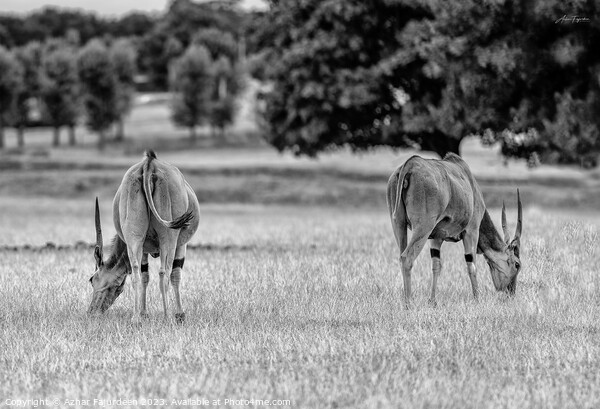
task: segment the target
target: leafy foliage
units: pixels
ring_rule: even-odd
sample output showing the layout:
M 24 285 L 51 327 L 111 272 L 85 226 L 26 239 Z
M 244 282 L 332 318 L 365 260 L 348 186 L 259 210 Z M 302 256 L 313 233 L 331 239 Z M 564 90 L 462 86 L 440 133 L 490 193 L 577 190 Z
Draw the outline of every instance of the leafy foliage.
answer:
M 43 64 L 43 77 L 41 91 L 41 95 L 44 105 L 44 110 L 46 115 L 54 127 L 58 127 L 66 125 L 71 126 L 75 124 L 80 113 L 80 91 L 77 67 L 77 60 L 76 55 L 73 49 L 69 47 L 64 47 L 53 50 L 44 57 Z
M 25 46 L 15 50 L 15 55 L 22 69 L 23 77 L 23 86 L 20 88 L 16 99 L 11 122 L 22 130 L 27 125 L 29 117 L 29 103 L 31 99 L 39 97 L 41 84 L 41 63 L 43 50 L 42 45 L 38 42 L 31 42 Z
M 180 58 L 173 63 L 170 78 L 171 89 L 173 93 L 172 118 L 177 125 L 190 128 L 192 138 L 195 138 L 195 127 L 207 120 L 210 110 L 210 102 L 213 78 L 212 65 L 212 60 L 208 51 L 205 47 L 192 44 Z
M 136 70 L 136 53 L 135 49 L 130 41 L 126 39 L 118 39 L 112 46 L 110 50 L 110 54 L 116 77 L 116 94 L 117 110 L 119 117 L 119 127 L 117 139 L 123 139 L 123 120 L 131 111 L 133 104 L 135 90 L 134 78 Z
M 410 2 L 392 1 L 364 2 L 356 0 L 349 1 L 335 0 L 298 2 L 289 0 L 274 2 L 271 11 L 264 16 L 265 37 L 270 38 L 270 47 L 265 55 L 265 64 L 269 67 L 266 74 L 272 83 L 271 91 L 265 95 L 268 139 L 278 150 L 289 149 L 298 154 L 316 155 L 320 151 L 347 144 L 355 149 L 364 149 L 374 145 L 407 146 L 413 142 L 392 125 L 402 112 L 401 102 L 397 97 L 397 90 L 402 87 L 406 92 L 418 90 L 411 67 L 404 67 L 396 56 L 401 43 L 398 34 L 412 19 L 420 20 L 428 15 L 426 11 Z
M 243 87 L 243 76 L 238 65 L 233 65 L 227 57 L 222 56 L 213 64 L 213 76 L 211 97 L 210 118 L 210 124 L 214 127 L 219 128 L 222 134 L 225 128 L 233 123 L 236 107 L 236 98 Z
M 208 49 L 211 54 L 211 57 L 215 60 L 222 56 L 226 57 L 229 61 L 236 61 L 238 57 L 238 49 L 237 44 L 232 34 L 213 27 L 205 29 L 199 30 L 193 37 L 192 43 L 204 46 Z
M 501 143 L 503 154 L 510 157 L 526 158 L 532 163 L 538 161 L 550 163 L 575 163 L 585 167 L 596 166 L 600 149 L 598 103 L 600 88 L 600 56 L 597 52 L 597 46 L 600 42 L 600 10 L 590 1 L 569 3 L 568 11 L 560 1 L 535 1 L 531 7 L 526 7 L 517 2 L 507 2 L 511 7 L 493 9 L 484 19 L 490 19 L 488 36 L 484 31 L 471 34 L 475 38 L 479 35 L 475 56 L 482 83 L 486 85 L 488 102 L 494 121 L 481 124 L 481 128 L 489 126 L 494 133 L 494 141 Z M 586 17 L 588 21 L 578 22 L 568 20 L 574 16 Z M 475 10 L 481 7 L 471 3 L 470 8 Z
M 470 134 L 482 135 L 487 128 L 487 142 L 501 142 L 504 155 L 528 158 L 537 153 L 530 161 L 572 163 L 593 166 L 600 151 L 598 104 L 600 57 L 596 49 L 600 41 L 600 10 L 590 1 L 569 3 L 568 9 L 559 0 L 524 2 L 513 0 L 496 0 L 453 2 L 436 0 L 420 3 L 403 0 L 366 2 L 334 0 L 294 2 L 289 0 L 271 1 L 271 10 L 249 28 L 256 33 L 251 43 L 264 45 L 262 68 L 253 61 L 253 72 L 271 81 L 271 90 L 265 94 L 269 141 L 279 149 L 290 149 L 296 153 L 313 155 L 320 151 L 346 145 L 359 149 L 375 145 L 414 146 L 439 152 L 457 150 L 461 139 Z M 572 16 L 585 17 L 583 21 L 574 22 Z
M 22 68 L 13 54 L 0 45 L 0 73 L 3 73 L 0 76 L 0 148 L 4 147 L 4 127 L 8 115 L 11 111 L 22 88 L 24 87 L 23 72 Z
M 218 2 L 207 2 L 199 3 L 188 0 L 173 0 L 169 5 L 167 12 L 149 33 L 143 37 L 139 51 L 139 60 L 140 70 L 149 74 L 152 82 L 157 89 L 167 89 L 169 65 L 174 59 L 179 58 L 196 37 L 195 44 L 201 44 L 209 49 L 214 58 L 225 53 L 233 55 L 237 54 L 236 40 L 239 36 L 243 27 L 241 14 L 236 7 L 236 2 L 229 2 L 222 4 Z M 216 34 L 222 34 L 219 38 Z
M 70 33 L 75 33 L 84 44 L 93 38 L 109 35 L 116 37 L 129 36 L 141 36 L 151 31 L 156 22 L 154 17 L 145 13 L 133 12 L 116 19 L 100 18 L 94 13 L 71 9 L 62 9 L 54 7 L 45 7 L 23 16 L 8 14 L 0 15 L 0 42 L 10 47 L 21 46 L 33 41 L 42 42 L 49 38 L 68 37 Z
M 79 76 L 84 93 L 84 103 L 87 114 L 87 125 L 91 130 L 99 132 L 101 136 L 100 144 L 103 144 L 103 137 L 104 133 L 119 117 L 117 98 L 117 80 L 114 65 L 110 57 L 109 49 L 99 40 L 93 40 L 80 50 L 78 57 L 78 70 Z

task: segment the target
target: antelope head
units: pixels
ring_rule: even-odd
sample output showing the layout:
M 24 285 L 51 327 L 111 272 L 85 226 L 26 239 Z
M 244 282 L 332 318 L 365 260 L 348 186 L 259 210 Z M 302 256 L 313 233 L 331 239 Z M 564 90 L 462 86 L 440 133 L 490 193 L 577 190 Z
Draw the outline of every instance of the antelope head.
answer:
M 93 289 L 93 296 L 88 310 L 88 314 L 100 314 L 105 312 L 122 292 L 126 279 L 127 269 L 129 265 L 128 260 L 121 259 L 126 255 L 126 247 L 125 250 L 125 255 L 116 254 L 116 242 L 112 249 L 113 253 L 110 262 L 105 263 L 103 256 L 103 243 L 98 200 L 96 197 L 95 210 L 96 244 L 94 250 L 95 263 L 96 265 L 95 272 L 89 280 Z
M 522 206 L 519 191 L 517 188 L 518 208 L 518 218 L 515 233 L 511 240 L 507 227 L 505 206 L 503 202 L 502 215 L 502 226 L 504 237 L 504 242 L 503 251 L 492 260 L 488 260 L 493 282 L 497 290 L 501 291 L 506 290 L 512 295 L 516 293 L 517 276 L 521 269 L 520 253 L 522 225 Z

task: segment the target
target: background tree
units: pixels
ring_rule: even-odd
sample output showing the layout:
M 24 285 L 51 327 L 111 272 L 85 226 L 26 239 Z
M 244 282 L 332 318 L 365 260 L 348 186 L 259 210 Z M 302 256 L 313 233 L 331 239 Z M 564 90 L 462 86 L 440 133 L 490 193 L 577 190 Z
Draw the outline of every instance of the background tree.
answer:
M 15 56 L 18 59 L 23 71 L 23 83 L 19 93 L 16 98 L 13 115 L 13 122 L 17 130 L 17 134 L 18 146 L 22 147 L 24 144 L 24 129 L 29 125 L 31 106 L 34 99 L 39 101 L 41 82 L 41 65 L 43 49 L 39 42 L 35 41 L 27 44 L 26 46 L 16 49 Z
M 243 75 L 241 65 L 238 44 L 232 34 L 213 27 L 206 29 L 198 30 L 191 43 L 206 47 L 215 63 L 213 67 L 213 79 L 209 117 L 209 121 L 213 130 L 218 129 L 221 137 L 224 137 L 225 128 L 233 123 L 236 108 L 235 101 L 243 86 Z
M 75 145 L 75 127 L 80 110 L 80 91 L 77 67 L 77 60 L 75 52 L 72 48 L 66 46 L 49 52 L 44 58 L 43 63 L 43 77 L 41 91 L 41 95 L 44 106 L 44 112 L 49 121 L 52 125 L 54 130 L 54 145 L 58 147 L 60 136 L 60 126 L 68 126 L 69 130 L 69 145 Z
M 420 129 L 434 126 L 454 135 L 483 134 L 487 143 L 501 142 L 503 155 L 530 158 L 533 153 L 544 162 L 594 163 L 600 151 L 597 116 L 592 113 L 598 111 L 598 70 L 600 59 L 595 50 L 600 39 L 598 22 L 599 12 L 590 1 L 570 4 L 567 11 L 561 1 L 532 2 L 506 1 L 501 4 L 491 1 L 444 2 L 440 1 L 429 2 L 434 18 L 412 23 L 403 33 L 403 44 L 396 58 L 420 70 L 422 81 L 442 83 L 441 91 L 422 89 L 418 96 L 412 94 L 403 111 L 402 123 L 405 128 Z M 589 17 L 586 23 L 564 23 L 559 19 L 566 14 Z
M 23 86 L 23 74 L 22 69 L 18 61 L 12 53 L 0 46 L 0 77 L 0 149 L 4 148 L 4 130 L 7 118 L 14 106 L 16 99 L 20 92 L 20 90 Z
M 130 12 L 117 19 L 114 20 L 109 23 L 110 27 L 109 30 L 112 35 L 118 38 L 121 37 L 139 37 L 149 32 L 157 22 L 158 18 L 155 16 L 140 12 Z
M 230 61 L 235 62 L 238 60 L 239 54 L 238 45 L 234 37 L 231 33 L 223 31 L 214 27 L 209 27 L 211 28 L 202 29 L 197 32 L 192 39 L 192 43 L 206 47 L 210 53 L 212 58 L 216 60 L 221 57 L 225 57 Z
M 85 110 L 87 115 L 87 125 L 92 131 L 99 132 L 99 148 L 103 150 L 106 139 L 106 132 L 114 122 L 119 119 L 117 96 L 117 81 L 114 67 L 107 47 L 99 40 L 93 40 L 80 50 L 77 61 L 78 65 L 78 72 L 82 87 Z
M 209 121 L 213 129 L 218 129 L 221 137 L 224 137 L 226 127 L 232 124 L 234 119 L 236 108 L 236 97 L 239 93 L 242 87 L 242 75 L 237 68 L 232 65 L 227 57 L 223 56 L 214 63 L 213 70 L 213 91 L 212 91 L 209 116 Z
M 172 110 L 172 118 L 176 125 L 189 127 L 191 140 L 196 140 L 196 127 L 205 121 L 208 117 L 210 108 L 211 92 L 213 83 L 212 60 L 207 49 L 197 45 L 192 45 L 186 51 L 183 56 L 176 60 L 172 66 L 170 78 L 171 88 L 173 93 Z
M 225 41 L 230 41 L 231 37 L 238 39 L 242 29 L 242 14 L 237 6 L 237 2 L 195 2 L 188 0 L 174 0 L 170 2 L 166 13 L 141 40 L 139 51 L 139 65 L 140 71 L 147 73 L 155 89 L 164 90 L 168 88 L 169 76 L 169 64 L 183 53 L 192 42 L 197 33 L 207 29 L 213 28 L 226 36 Z M 217 41 L 221 39 L 213 39 Z
M 117 110 L 119 117 L 117 121 L 117 125 L 116 140 L 124 140 L 124 118 L 131 112 L 135 91 L 134 79 L 136 68 L 136 53 L 135 49 L 130 41 L 126 39 L 119 39 L 111 46 L 111 57 L 115 72 L 117 85 Z
M 440 140 L 439 144 L 431 143 L 442 154 L 448 150 L 450 136 L 442 132 L 408 135 L 403 132 L 391 132 L 393 123 L 402 113 L 402 100 L 398 95 L 416 92 L 420 83 L 415 81 L 412 67 L 402 67 L 401 62 L 393 59 L 401 45 L 399 33 L 412 21 L 432 17 L 429 11 L 411 1 L 364 2 L 357 0 L 334 0 L 297 2 L 292 0 L 272 2 L 271 10 L 262 17 L 264 30 L 250 43 L 267 45 L 265 55 L 266 75 L 271 84 L 271 91 L 264 96 L 267 140 L 279 150 L 288 149 L 297 154 L 315 155 L 322 150 L 348 145 L 355 149 L 365 149 L 375 145 L 386 145 L 401 147 L 418 145 L 419 139 Z
M 452 2 L 433 0 L 415 7 L 413 2 L 398 0 L 365 4 L 332 0 L 298 3 L 281 0 L 272 2 L 272 9 L 263 16 L 263 20 L 250 44 L 264 46 L 265 70 L 254 69 L 272 82 L 272 91 L 266 95 L 266 116 L 270 140 L 276 147 L 311 154 L 336 146 L 349 145 L 358 149 L 374 145 L 411 146 L 435 151 L 442 156 L 448 151 L 458 151 L 461 139 L 471 134 L 481 135 L 487 143 L 500 143 L 503 155 L 527 158 L 534 156 L 543 162 L 578 163 L 584 166 L 594 166 L 600 153 L 598 102 L 600 56 L 596 51 L 600 38 L 600 10 L 591 0 L 566 4 L 557 0 L 526 2 L 516 0 Z M 584 17 L 583 21 L 572 21 L 573 16 Z

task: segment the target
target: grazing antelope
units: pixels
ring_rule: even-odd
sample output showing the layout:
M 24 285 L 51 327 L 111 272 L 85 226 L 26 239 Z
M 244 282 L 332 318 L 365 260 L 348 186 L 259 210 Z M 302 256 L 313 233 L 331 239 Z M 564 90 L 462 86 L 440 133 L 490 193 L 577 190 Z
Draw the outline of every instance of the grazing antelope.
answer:
M 153 151 L 147 151 L 143 160 L 129 169 L 126 173 L 113 201 L 113 221 L 118 234 L 114 238 L 110 256 L 104 262 L 103 253 L 103 244 L 99 210 L 97 197 L 95 208 L 96 242 L 94 253 L 96 264 L 96 271 L 90 279 L 94 292 L 88 313 L 104 313 L 121 293 L 128 274 L 131 274 L 134 291 L 134 309 L 133 322 L 139 322 L 141 317 L 146 315 L 146 291 L 149 280 L 148 267 L 148 253 L 160 258 L 159 283 L 165 317 L 167 316 L 167 294 L 169 277 L 173 288 L 175 301 L 175 319 L 182 323 L 185 317 L 181 303 L 179 289 L 181 270 L 184 263 L 187 243 L 197 230 L 199 219 L 199 205 L 196 195 L 181 173 L 176 167 L 158 159 Z
M 506 225 L 506 216 L 504 204 L 502 211 L 502 224 L 504 240 L 495 228 L 485 205 L 481 191 L 467 164 L 457 155 L 450 153 L 442 160 L 429 160 L 416 156 L 410 158 L 392 174 L 388 182 L 387 201 L 394 233 L 400 252 L 405 296 L 407 304 L 411 296 L 411 268 L 429 238 L 433 274 L 430 301 L 435 304 L 437 279 L 441 271 L 440 248 L 444 241 L 463 241 L 466 263 L 474 297 L 478 298 L 478 288 L 474 258 L 476 252 L 483 254 L 489 266 L 493 284 L 498 291 L 508 290 L 510 294 L 515 294 L 517 276 L 520 270 L 520 240 L 522 228 L 522 207 L 518 189 L 518 219 L 515 235 L 511 242 Z M 407 227 L 414 231 L 407 245 Z

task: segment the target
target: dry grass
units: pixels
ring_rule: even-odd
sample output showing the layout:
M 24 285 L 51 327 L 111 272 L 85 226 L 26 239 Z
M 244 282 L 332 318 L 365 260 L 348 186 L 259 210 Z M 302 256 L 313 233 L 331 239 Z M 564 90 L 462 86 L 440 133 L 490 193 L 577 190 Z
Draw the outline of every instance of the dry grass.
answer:
M 431 264 L 425 253 L 418 260 L 414 271 L 415 301 L 412 310 L 404 310 L 397 256 L 386 214 L 379 211 L 257 206 L 206 206 L 199 241 L 251 245 L 248 251 L 206 251 L 188 253 L 183 286 L 187 322 L 182 326 L 162 321 L 155 260 L 151 265 L 149 304 L 151 317 L 140 329 L 131 326 L 132 294 L 129 286 L 104 319 L 88 319 L 84 313 L 92 290 L 86 280 L 92 271 L 92 255 L 83 252 L 3 253 L 0 269 L 0 395 L 4 398 L 151 398 L 171 400 L 198 397 L 213 399 L 290 399 L 293 407 L 432 407 L 489 408 L 512 407 L 576 408 L 600 406 L 600 282 L 595 262 L 598 251 L 597 218 L 587 223 L 533 209 L 526 210 L 523 255 L 524 268 L 516 297 L 511 299 L 493 291 L 487 267 L 480 257 L 477 263 L 483 289 L 480 302 L 472 301 L 460 245 L 446 244 L 442 252 L 444 267 L 436 309 L 426 304 Z M 74 224 L 81 228 L 89 220 L 85 212 L 75 213 Z M 41 233 L 50 230 L 51 219 L 38 223 Z M 71 231 L 57 232 L 57 239 L 69 239 Z M 58 204 L 46 201 L 45 208 Z

